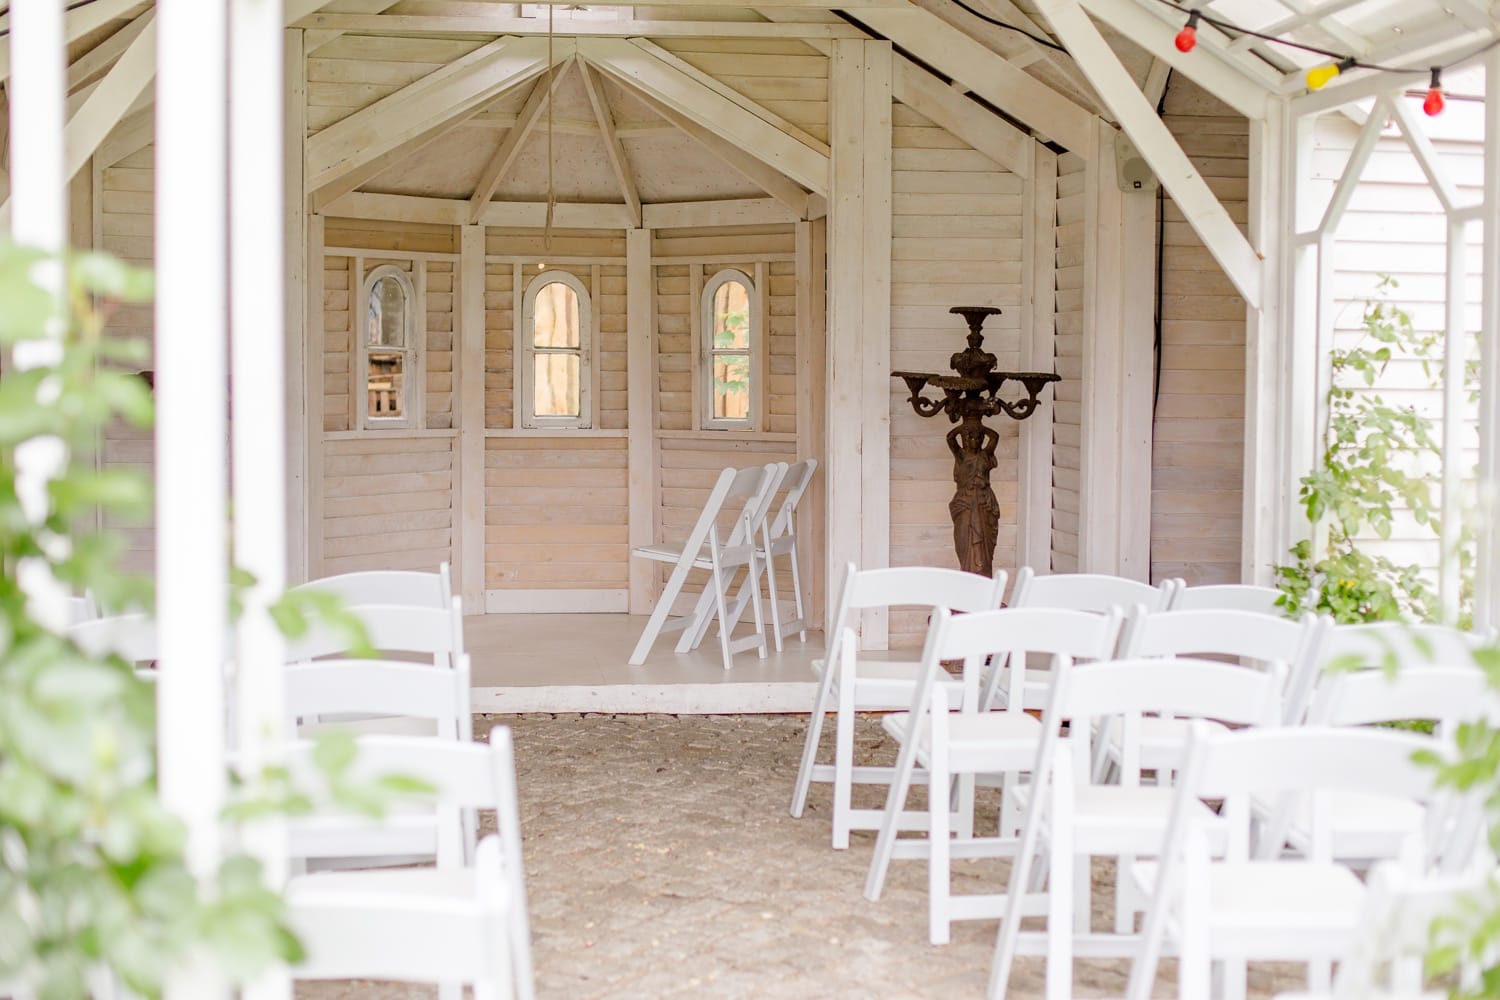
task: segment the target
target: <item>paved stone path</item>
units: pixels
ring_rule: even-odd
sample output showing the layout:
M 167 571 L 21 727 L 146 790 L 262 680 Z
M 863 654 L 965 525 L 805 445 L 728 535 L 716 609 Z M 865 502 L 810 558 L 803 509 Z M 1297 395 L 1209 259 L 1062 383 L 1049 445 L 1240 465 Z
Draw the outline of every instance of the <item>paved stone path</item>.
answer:
M 993 946 L 994 922 L 956 924 L 951 945 L 935 948 L 926 942 L 925 863 L 895 861 L 883 899 L 871 904 L 861 895 L 874 834 L 856 835 L 849 851 L 829 848 L 829 786 L 815 784 L 807 814 L 797 821 L 786 812 L 806 724 L 805 717 L 769 716 L 530 716 L 477 718 L 476 739 L 496 723 L 510 724 L 514 730 L 539 995 L 544 998 L 982 998 Z M 301 986 L 304 1000 L 396 1000 L 433 995 L 430 990 L 382 984 L 332 983 Z M 1122 995 L 1127 968 L 1124 962 L 1078 962 L 1076 996 Z M 1004 861 L 959 861 L 955 888 L 992 891 L 1003 885 Z M 857 756 L 885 763 L 895 756 L 873 719 L 861 720 Z M 1041 997 L 1041 960 L 1022 959 L 1012 978 L 1011 997 Z M 1253 971 L 1252 993 L 1295 987 L 1295 979 Z M 856 789 L 878 806 L 884 788 Z M 1109 902 L 1096 892 L 1096 922 Z M 1157 992 L 1176 995 L 1165 974 Z

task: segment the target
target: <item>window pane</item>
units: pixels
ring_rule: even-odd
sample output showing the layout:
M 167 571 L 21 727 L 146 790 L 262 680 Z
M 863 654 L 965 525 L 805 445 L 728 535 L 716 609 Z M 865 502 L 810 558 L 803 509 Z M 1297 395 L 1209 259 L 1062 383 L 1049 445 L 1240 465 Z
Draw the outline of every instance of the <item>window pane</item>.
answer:
M 407 312 L 405 288 L 396 277 L 387 276 L 376 281 L 370 290 L 367 323 L 367 344 L 375 346 L 406 347 L 405 325 Z
M 369 418 L 400 418 L 404 415 L 403 371 L 405 358 L 403 353 L 371 350 L 368 356 L 367 388 L 368 408 L 367 413 Z
M 727 281 L 715 290 L 713 302 L 713 348 L 748 348 L 749 293 L 745 285 L 737 281 Z
M 720 354 L 713 357 L 714 388 L 713 393 L 713 415 L 715 419 L 743 419 L 749 415 L 749 393 L 750 355 Z
M 534 344 L 538 347 L 579 347 L 580 343 L 579 297 L 571 287 L 559 281 L 546 284 L 538 290 L 534 312 L 535 339 Z
M 538 417 L 577 417 L 580 413 L 580 358 L 578 354 L 564 353 L 549 353 L 534 355 L 534 415 Z

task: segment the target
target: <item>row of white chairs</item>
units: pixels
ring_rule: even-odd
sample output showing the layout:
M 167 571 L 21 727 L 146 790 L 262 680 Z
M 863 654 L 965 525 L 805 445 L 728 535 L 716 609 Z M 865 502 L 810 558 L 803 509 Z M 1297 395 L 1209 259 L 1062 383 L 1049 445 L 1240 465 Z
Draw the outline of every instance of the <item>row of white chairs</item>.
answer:
M 753 648 L 762 659 L 767 655 L 765 610 L 762 605 L 761 578 L 765 578 L 772 640 L 778 653 L 783 649 L 783 639 L 795 632 L 806 640 L 806 616 L 795 529 L 796 513 L 817 468 L 817 460 L 809 459 L 790 464 L 779 462 L 742 469 L 726 468 L 720 473 L 693 526 L 681 543 L 668 542 L 632 549 L 632 556 L 671 565 L 671 572 L 628 662 L 640 666 L 661 634 L 681 629 L 682 633 L 675 650 L 681 654 L 699 647 L 714 620 L 719 621 L 719 638 L 724 669 L 731 669 L 734 653 Z M 708 577 L 689 614 L 672 614 L 693 570 L 708 571 Z M 790 616 L 783 620 L 776 573 L 777 557 L 789 559 L 792 590 Z M 749 606 L 755 625 L 754 633 L 735 639 L 732 634 Z M 733 525 L 724 533 L 720 521 L 732 515 Z M 772 511 L 777 496 L 783 499 L 773 515 Z M 742 567 L 745 571 L 736 589 L 735 581 Z
M 478 998 L 535 995 L 511 735 L 503 726 L 492 731 L 489 746 L 473 743 L 469 660 L 464 647 L 462 608 L 444 564 L 438 572 L 372 571 L 322 578 L 299 587 L 334 596 L 362 623 L 375 658 L 352 657 L 347 633 L 317 620 L 308 634 L 288 641 L 284 679 L 289 724 L 298 737 L 285 749 L 290 767 L 312 789 L 322 780 L 311 762 L 316 731 L 333 726 L 354 729 L 358 748 L 353 772 L 342 780 L 371 781 L 386 773 L 412 777 L 434 790 L 430 796 L 395 802 L 377 819 L 328 807 L 288 823 L 288 846 L 294 874 L 286 889 L 290 917 L 306 949 L 307 961 L 290 971 L 296 978 L 388 978 L 437 983 L 442 1000 L 458 1000 L 467 984 Z M 155 622 L 140 614 L 81 621 L 70 632 L 83 648 L 136 662 L 143 677 L 156 657 Z M 495 811 L 497 833 L 478 841 L 478 811 Z
M 1432 801 L 1430 774 L 1380 765 L 1431 743 L 1421 736 L 1342 729 L 1397 718 L 1430 718 L 1446 724 L 1494 703 L 1469 653 L 1484 638 L 1432 628 L 1416 634 L 1389 625 L 1334 628 L 1317 618 L 1294 622 L 1224 600 L 1254 596 L 1240 587 L 1213 595 L 1221 609 L 1208 610 L 1174 581 L 1157 588 L 1111 578 L 1020 574 L 1010 610 L 996 610 L 1005 582 L 930 568 L 853 573 L 851 567 L 793 799 L 793 815 L 801 813 L 810 780 L 834 780 L 834 845 L 847 846 L 849 829 L 880 825 L 865 894 L 878 899 L 892 859 L 921 856 L 929 861 L 929 936 L 944 943 L 952 920 L 1005 917 L 996 957 L 997 997 L 1018 948 L 1048 955 L 1049 997 L 1070 995 L 1072 954 L 1139 956 L 1185 926 L 1209 928 L 1214 918 L 1177 912 L 1176 882 L 1158 892 L 1156 869 L 1136 857 L 1176 858 L 1206 822 L 1209 853 L 1242 865 L 1241 876 L 1259 878 L 1247 855 L 1251 821 L 1262 827 L 1262 865 L 1286 847 L 1301 853 L 1312 891 L 1344 889 L 1324 937 L 1281 933 L 1274 921 L 1261 930 L 1262 952 L 1234 932 L 1178 944 L 1194 989 L 1207 954 L 1222 961 L 1225 995 L 1242 993 L 1246 957 L 1313 960 L 1313 982 L 1349 936 L 1363 889 L 1342 864 L 1412 853 L 1420 864 L 1462 866 L 1477 841 L 1477 811 Z M 921 661 L 891 662 L 858 655 L 845 616 L 862 607 L 917 604 L 934 610 Z M 854 709 L 898 709 L 883 725 L 901 744 L 895 769 L 849 768 Z M 957 898 L 949 892 L 951 856 L 1016 856 L 1009 893 Z M 1114 933 L 1090 934 L 1088 858 L 1101 854 L 1119 859 Z M 973 830 L 974 781 L 999 777 L 1003 796 L 999 837 L 977 837 Z M 1389 683 L 1383 670 L 1319 675 L 1328 662 L 1385 663 L 1393 657 L 1425 665 L 1421 674 Z M 847 804 L 854 781 L 889 782 L 886 810 L 855 812 Z M 1261 742 L 1249 751 L 1225 750 L 1223 770 L 1194 763 L 1213 746 L 1238 744 L 1226 725 L 1251 728 Z M 838 697 L 834 766 L 815 764 L 820 724 Z M 1276 917 L 1321 905 L 1307 894 L 1293 895 L 1298 876 L 1284 871 L 1288 895 Z M 910 784 L 928 781 L 930 808 L 906 809 Z M 1020 935 L 1021 915 L 1048 915 L 1047 934 Z M 1240 799 L 1250 804 L 1207 816 L 1202 798 Z M 1338 788 L 1309 808 L 1282 793 Z M 1149 992 L 1151 959 L 1140 959 L 1135 996 Z M 1130 933 L 1141 910 L 1147 911 L 1146 937 Z M 1320 763 L 1297 771 L 1294 761 L 1311 753 Z M 943 670 L 945 660 L 964 663 L 958 678 Z M 1158 785 L 1143 787 L 1140 772 L 1154 771 Z M 924 838 L 900 838 L 901 830 L 925 830 Z M 1248 895 L 1270 883 L 1240 882 Z

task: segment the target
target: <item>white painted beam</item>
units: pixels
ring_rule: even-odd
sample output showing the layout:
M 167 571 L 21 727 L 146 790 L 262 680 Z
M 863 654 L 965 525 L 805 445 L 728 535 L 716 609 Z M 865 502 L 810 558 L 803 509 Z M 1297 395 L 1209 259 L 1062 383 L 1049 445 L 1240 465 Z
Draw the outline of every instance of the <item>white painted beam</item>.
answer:
M 1033 165 L 1026 178 L 1023 200 L 1023 312 L 1021 330 L 1020 369 L 1027 371 L 1056 371 L 1056 257 L 1057 155 L 1041 144 L 1031 141 Z M 1019 425 L 1017 521 L 1018 525 L 1017 564 L 1041 568 L 1050 566 L 1054 393 L 1050 388 L 1042 393 L 1036 411 Z
M 895 39 L 906 53 L 931 66 L 1031 128 L 1035 132 L 1074 150 L 1087 147 L 1091 113 L 928 11 L 907 6 L 903 9 L 876 9 L 855 12 L 856 19 L 886 38 Z
M 1493 50 L 1484 57 L 1486 78 L 1483 213 L 1481 332 L 1479 351 L 1480 438 L 1479 459 L 1480 519 L 1475 610 L 1475 625 L 1480 628 L 1493 628 L 1500 624 L 1500 49 Z
M 310 137 L 307 146 L 309 189 L 316 191 L 370 161 L 463 116 L 495 96 L 540 74 L 548 65 L 547 43 L 540 39 L 501 38 L 473 51 Z M 571 41 L 561 40 L 555 50 L 565 56 L 571 54 Z
M 897 56 L 893 60 L 894 97 L 988 156 L 1002 167 L 1022 177 L 1028 176 L 1032 166 L 1031 149 L 1033 142 L 1029 136 L 976 102 L 943 84 L 930 73 L 905 58 Z
M 657 381 L 651 255 L 652 230 L 631 228 L 626 234 L 627 323 L 628 491 L 628 537 L 631 548 L 653 545 L 660 487 L 656 464 Z M 629 611 L 635 615 L 648 614 L 654 609 L 656 597 L 656 564 L 649 560 L 631 558 L 629 573 Z
M 571 58 L 549 68 L 550 78 L 543 78 L 534 85 L 517 117 L 517 121 L 508 132 L 482 171 L 470 200 L 470 208 L 467 223 L 473 224 L 479 221 L 486 206 L 506 174 L 517 158 L 522 147 L 540 120 L 541 114 L 551 103 L 552 96 L 566 79 L 576 60 Z
M 735 226 L 781 224 L 799 221 L 799 216 L 775 198 L 748 198 L 690 202 L 649 204 L 641 207 L 647 228 L 654 229 L 687 228 L 715 228 Z
M 752 112 L 742 104 L 728 98 L 683 69 L 629 41 L 604 38 L 578 39 L 579 53 L 593 65 L 650 96 L 750 154 L 811 191 L 828 193 L 828 155 L 801 142 L 771 122 L 777 117 L 768 111 Z
M 64 47 L 91 32 L 115 20 L 122 20 L 148 8 L 150 4 L 141 0 L 92 0 L 92 2 L 74 7 L 66 12 L 64 18 L 62 43 Z M 0 44 L 0 82 L 8 79 L 11 74 L 12 56 L 9 44 Z M 11 14 L 2 14 L 0 18 L 0 27 L 9 27 Z
M 584 86 L 604 144 L 607 158 L 624 201 L 639 221 L 642 216 L 642 204 L 626 152 L 618 136 L 612 112 L 602 85 L 592 67 L 581 63 L 580 68 Z
M 71 178 L 84 166 L 113 128 L 121 121 L 137 98 L 151 85 L 156 73 L 156 27 L 152 13 L 142 15 L 148 22 L 100 82 L 98 86 L 68 122 L 65 137 L 66 157 L 64 168 L 66 177 Z
M 1225 273 L 1249 305 L 1256 306 L 1260 300 L 1261 266 L 1259 257 L 1163 123 L 1122 64 L 1076 0 L 1041 0 L 1041 7 L 1094 86 Z

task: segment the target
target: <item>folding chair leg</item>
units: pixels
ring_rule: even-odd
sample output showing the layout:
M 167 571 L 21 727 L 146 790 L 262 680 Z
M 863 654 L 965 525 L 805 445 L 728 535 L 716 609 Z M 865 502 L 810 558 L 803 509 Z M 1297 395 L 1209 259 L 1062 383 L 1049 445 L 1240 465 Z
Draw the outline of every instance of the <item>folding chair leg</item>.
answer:
M 1075 907 L 1076 897 L 1074 881 L 1081 870 L 1073 853 L 1071 825 L 1064 823 L 1054 823 L 1049 862 L 1045 997 L 1049 1000 L 1070 1000 L 1072 993 L 1073 936 L 1076 932 L 1079 919 Z M 1084 856 L 1082 870 L 1085 882 L 1088 877 L 1087 860 Z M 1085 909 L 1082 923 L 1087 927 L 1087 913 Z
M 441 982 L 438 987 L 438 1000 L 463 1000 L 463 984 L 454 982 Z
M 878 900 L 894 853 L 896 839 L 916 763 L 917 738 L 914 731 L 911 738 L 902 744 L 888 794 L 887 801 L 865 886 L 865 897 L 872 901 Z M 921 720 L 913 716 L 912 725 L 916 726 Z
M 768 647 L 765 635 L 765 626 L 759 581 L 758 561 L 752 553 L 750 565 L 751 602 L 756 632 L 758 656 L 763 659 L 768 655 Z M 780 650 L 779 635 L 777 642 L 778 653 Z
M 730 629 L 727 612 L 723 579 L 719 565 L 715 559 L 711 573 L 711 582 L 717 609 L 720 626 L 719 631 L 720 642 L 723 658 L 723 664 L 725 671 L 732 668 L 732 652 L 730 644 Z
M 777 653 L 783 652 L 782 634 L 777 587 L 776 582 L 774 557 L 768 541 L 765 546 L 765 565 L 772 635 Z
M 803 598 L 798 560 L 798 550 L 795 536 L 793 534 L 789 552 L 791 564 L 794 609 L 798 621 L 802 626 L 799 630 L 799 640 L 805 643 L 807 638 L 806 625 L 806 615 Z
M 951 885 L 950 836 L 950 814 L 945 795 L 951 776 L 948 764 L 946 699 L 942 690 L 934 690 L 930 720 L 930 747 L 928 821 L 929 940 L 932 945 L 949 944 L 951 923 L 950 900 Z M 917 719 L 913 715 L 909 739 L 917 740 Z
M 1116 934 L 1125 935 L 1133 933 L 1135 906 L 1127 879 L 1117 876 L 1114 905 L 1114 925 Z M 1128 872 L 1137 859 L 1132 856 L 1123 856 L 1116 859 L 1116 873 Z
M 837 665 L 830 661 L 825 664 L 823 676 L 819 686 L 810 718 L 801 761 L 794 789 L 790 812 L 792 817 L 800 818 L 804 812 L 827 710 Z
M 675 600 L 681 591 L 691 567 L 687 563 L 679 562 L 674 568 L 662 593 L 658 598 L 655 606 L 628 662 L 632 665 L 639 665 L 643 663 L 653 644 L 660 634 Z
M 856 715 L 854 663 L 849 651 L 842 651 L 837 665 L 830 664 L 828 669 L 838 669 L 838 703 L 835 721 L 835 770 L 832 845 L 834 849 L 843 850 L 849 847 L 852 817 L 853 750 Z
M 712 585 L 706 585 L 695 603 L 690 622 L 686 626 L 675 648 L 677 653 L 685 653 L 697 648 L 701 643 L 714 619 L 714 607 L 715 597 Z
M 1219 963 L 1222 978 L 1221 989 L 1216 995 L 1228 1000 L 1245 1000 L 1247 993 L 1247 965 L 1245 960 L 1236 958 L 1226 958 Z M 1331 989 L 1331 981 L 1322 987 L 1322 989 Z

